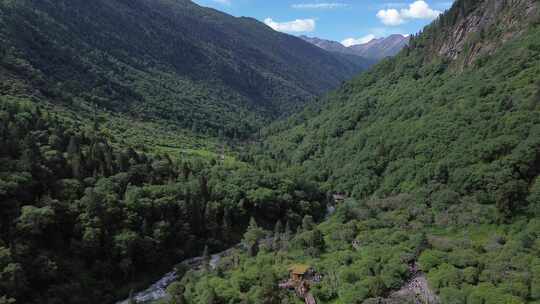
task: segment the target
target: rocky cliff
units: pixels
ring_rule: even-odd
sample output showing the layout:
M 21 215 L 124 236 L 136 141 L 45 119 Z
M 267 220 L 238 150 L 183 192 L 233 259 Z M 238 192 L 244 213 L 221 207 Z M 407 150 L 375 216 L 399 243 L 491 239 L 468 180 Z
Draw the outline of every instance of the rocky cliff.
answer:
M 447 14 L 442 15 L 436 22 L 426 29 L 422 35 L 413 38 L 412 47 L 423 47 L 428 53 L 426 58 L 441 57 L 453 61 L 461 68 L 474 62 L 481 57 L 492 54 L 499 46 L 520 34 L 532 23 L 540 23 L 540 0 L 497 0 L 487 1 L 457 0 Z

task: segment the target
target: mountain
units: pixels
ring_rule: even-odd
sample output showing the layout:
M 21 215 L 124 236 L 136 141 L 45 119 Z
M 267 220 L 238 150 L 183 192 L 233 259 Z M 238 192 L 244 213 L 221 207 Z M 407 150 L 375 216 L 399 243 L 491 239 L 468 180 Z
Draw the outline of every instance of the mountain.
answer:
M 25 0 L 21 1 L 1 1 L 0 6 L 0 34 L 1 44 L 2 94 L 27 95 L 53 103 L 83 108 L 87 105 L 97 105 L 99 109 L 128 114 L 142 120 L 165 120 L 169 124 L 203 133 L 247 136 L 266 121 L 288 113 L 320 94 L 334 88 L 363 69 L 362 64 L 321 50 L 295 37 L 277 32 L 252 18 L 236 18 L 212 9 L 201 7 L 188 0 L 144 0 L 48 1 Z M 15 90 L 12 82 L 19 83 Z
M 397 34 L 391 35 L 385 38 L 374 39 L 369 42 L 364 44 L 356 45 L 349 47 L 353 53 L 366 58 L 380 59 L 388 57 L 394 56 L 400 52 L 409 42 L 409 37 Z
M 395 57 L 376 66 L 326 97 L 326 102 L 268 130 L 265 150 L 272 152 L 272 158 L 285 160 L 287 166 L 299 165 L 308 177 L 317 179 L 328 190 L 347 192 L 361 198 L 373 195 L 387 196 L 429 187 L 439 187 L 463 196 L 472 196 L 479 202 L 497 204 L 503 216 L 517 212 L 524 205 L 539 172 L 540 126 L 538 68 L 540 61 L 538 44 L 540 35 L 537 1 L 520 0 L 511 5 L 504 1 L 474 1 L 460 0 L 447 12 L 420 34 L 411 38 L 410 45 Z M 513 191 L 507 187 L 514 182 Z
M 352 54 L 351 50 L 346 47 L 342 44 L 338 42 L 330 40 L 321 39 L 316 37 L 310 37 L 302 35 L 298 37 L 318 47 L 331 52 L 339 53 Z
M 287 114 L 357 73 L 360 62 L 346 56 L 337 56 L 294 37 L 276 32 L 254 19 L 234 17 L 181 0 L 18 0 L 0 2 L 0 303 L 47 303 L 70 304 L 114 303 L 150 282 L 182 260 L 210 251 L 218 251 L 238 243 L 251 218 L 266 227 L 280 220 L 297 226 L 306 214 L 318 220 L 323 219 L 325 195 L 311 183 L 281 174 L 260 170 L 245 162 L 225 143 L 242 142 L 268 121 Z
M 360 52 L 356 52 L 351 49 L 344 46 L 341 43 L 333 41 L 316 38 L 308 37 L 303 35 L 298 37 L 307 42 L 327 51 L 331 53 L 335 56 L 351 62 L 354 66 L 358 66 L 361 71 L 367 69 L 376 63 L 380 58 L 364 56 L 365 55 L 360 55 Z
M 0 1 L 0 91 L 0 303 L 111 304 L 147 287 L 165 274 L 165 278 L 151 287 L 162 303 L 300 303 L 303 299 L 320 304 L 427 303 L 538 304 L 540 298 L 540 2 L 536 0 L 455 0 L 452 8 L 422 31 L 397 56 L 384 60 L 295 114 L 261 130 L 258 137 L 235 141 L 234 150 L 219 142 L 219 149 L 204 149 L 204 137 L 190 146 L 178 134 L 183 118 L 195 122 L 193 133 L 202 132 L 200 128 L 249 131 L 247 116 L 251 113 L 256 127 L 266 115 L 233 98 L 231 79 L 246 80 L 227 68 L 256 68 L 237 65 L 251 58 L 238 37 L 240 59 L 231 48 L 227 62 L 217 44 L 206 41 L 204 53 L 194 37 L 214 36 L 218 42 L 233 24 L 195 27 L 190 40 L 181 40 L 175 30 L 191 15 L 217 25 L 216 13 L 180 0 L 52 1 Z M 246 35 L 258 27 L 250 19 L 226 19 L 247 24 Z M 291 39 L 261 26 L 260 33 Z M 339 59 L 303 42 L 313 52 Z M 162 285 L 177 276 L 165 292 Z M 223 256 L 210 255 L 231 247 Z M 128 303 L 144 302 L 130 296 Z M 131 143 L 144 133 L 144 140 Z
M 244 252 L 222 263 L 218 272 L 201 273 L 184 278 L 171 293 L 195 302 L 204 300 L 208 290 L 213 290 L 212 298 L 225 303 L 246 301 L 256 303 L 276 303 L 288 301 L 294 294 L 281 287 L 295 286 L 294 278 L 300 275 L 308 281 L 306 298 L 315 298 L 318 304 L 337 303 L 442 303 L 539 303 L 540 293 L 540 2 L 535 0 L 455 0 L 451 9 L 410 40 L 410 44 L 395 57 L 385 60 L 328 95 L 323 102 L 265 130 L 261 142 L 254 146 L 254 163 L 280 173 L 291 173 L 299 179 L 314 181 L 327 193 L 330 203 L 335 196 L 337 211 L 319 225 L 306 216 L 294 234 L 278 225 L 273 231 L 260 232 L 255 224 L 249 228 L 244 240 L 252 240 L 255 234 L 275 236 L 271 244 L 262 238 L 258 253 Z M 290 267 L 308 269 L 309 273 L 298 272 L 288 275 Z M 242 286 L 242 282 L 250 282 L 249 287 Z
M 300 38 L 314 45 L 331 52 L 354 55 L 369 59 L 378 61 L 384 58 L 394 56 L 409 43 L 409 38 L 410 37 L 396 34 L 387 37 L 374 39 L 366 43 L 347 47 L 338 42 L 334 41 L 308 37 L 306 36 L 300 36 Z

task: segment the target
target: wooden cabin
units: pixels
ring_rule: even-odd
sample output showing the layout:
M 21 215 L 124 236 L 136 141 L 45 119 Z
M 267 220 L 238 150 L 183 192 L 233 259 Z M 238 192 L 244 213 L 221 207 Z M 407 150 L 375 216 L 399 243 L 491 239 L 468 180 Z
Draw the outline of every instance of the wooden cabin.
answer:
M 310 276 L 311 276 L 313 272 L 313 268 L 309 265 L 301 264 L 295 264 L 297 265 L 292 265 L 289 269 L 290 276 L 290 280 L 297 282 L 302 281 L 306 279 Z
M 333 198 L 334 204 L 339 204 L 344 202 L 346 198 L 346 195 L 339 193 L 337 193 L 333 195 Z

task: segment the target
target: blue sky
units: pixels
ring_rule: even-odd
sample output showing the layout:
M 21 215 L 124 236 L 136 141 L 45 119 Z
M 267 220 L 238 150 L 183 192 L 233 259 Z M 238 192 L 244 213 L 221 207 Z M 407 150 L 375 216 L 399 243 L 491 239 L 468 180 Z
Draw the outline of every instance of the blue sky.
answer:
M 393 34 L 411 34 L 416 33 L 433 20 L 439 14 L 451 6 L 453 0 L 195 0 L 199 5 L 211 7 L 235 16 L 249 16 L 266 23 L 277 30 L 296 35 L 301 34 L 353 44 L 367 41 L 371 38 L 386 36 Z

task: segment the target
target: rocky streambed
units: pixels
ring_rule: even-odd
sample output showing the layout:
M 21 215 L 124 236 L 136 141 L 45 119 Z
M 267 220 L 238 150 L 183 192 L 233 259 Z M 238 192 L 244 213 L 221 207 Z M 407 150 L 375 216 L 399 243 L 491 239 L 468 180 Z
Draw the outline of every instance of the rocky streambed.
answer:
M 138 292 L 133 295 L 133 299 L 139 303 L 150 303 L 165 298 L 167 295 L 166 288 L 178 278 L 176 271 L 173 270 L 167 273 L 157 281 L 146 289 Z M 211 269 L 216 269 L 222 257 L 228 256 L 236 249 L 240 247 L 238 245 L 221 252 L 211 255 L 210 264 Z M 192 270 L 198 270 L 202 267 L 203 261 L 203 256 L 183 260 L 180 264 Z M 128 304 L 130 299 L 126 299 L 115 304 Z
M 169 285 L 178 279 L 176 271 L 172 270 L 166 274 L 146 289 L 138 292 L 133 295 L 133 299 L 139 303 L 150 303 L 165 298 L 167 294 L 166 290 Z M 241 245 L 236 245 L 224 251 L 211 255 L 210 264 L 211 269 L 216 269 L 222 257 L 229 256 L 235 249 L 239 249 Z M 202 267 L 203 261 L 203 257 L 199 256 L 182 261 L 178 264 L 184 266 L 191 270 L 198 270 Z M 330 217 L 336 210 L 335 206 L 329 205 L 327 207 L 326 218 Z M 128 304 L 130 299 L 124 299 L 126 300 L 116 302 L 116 304 Z M 271 238 L 266 238 L 261 241 L 271 241 Z

